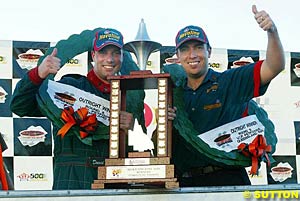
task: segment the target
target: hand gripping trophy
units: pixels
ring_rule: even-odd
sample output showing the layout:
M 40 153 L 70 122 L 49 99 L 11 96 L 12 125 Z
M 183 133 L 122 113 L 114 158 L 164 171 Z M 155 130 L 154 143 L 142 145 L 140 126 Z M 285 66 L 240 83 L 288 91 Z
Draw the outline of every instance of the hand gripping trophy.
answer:
M 110 123 L 110 129 L 109 158 L 105 159 L 105 166 L 98 167 L 98 178 L 92 185 L 93 189 L 105 188 L 105 184 L 112 184 L 122 183 L 130 186 L 135 185 L 147 187 L 148 185 L 169 188 L 178 188 L 179 184 L 174 176 L 174 165 L 170 163 L 172 144 L 172 121 L 168 120 L 167 114 L 168 106 L 172 106 L 172 83 L 169 73 L 163 73 L 153 74 L 150 70 L 146 70 L 147 62 L 151 53 L 159 50 L 161 44 L 150 40 L 146 28 L 143 18 L 140 23 L 138 32 L 134 41 L 129 42 L 124 45 L 124 49 L 132 53 L 136 56 L 138 65 L 140 70 L 131 72 L 130 75 L 114 76 L 110 76 L 111 84 Z M 156 148 L 155 155 L 151 155 L 149 151 L 139 152 L 126 152 L 127 142 L 127 133 L 119 128 L 119 111 L 126 111 L 126 92 L 130 90 L 146 90 L 149 89 L 157 89 L 157 129 Z

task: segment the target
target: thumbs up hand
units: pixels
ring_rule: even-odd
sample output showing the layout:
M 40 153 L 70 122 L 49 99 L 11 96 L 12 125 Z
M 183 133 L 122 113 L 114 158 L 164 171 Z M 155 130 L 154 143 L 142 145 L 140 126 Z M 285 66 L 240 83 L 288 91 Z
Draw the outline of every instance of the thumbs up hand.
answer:
M 57 57 L 56 56 L 58 51 L 57 48 L 54 48 L 51 54 L 45 57 L 44 59 L 38 68 L 38 74 L 40 78 L 44 79 L 50 74 L 56 74 L 60 68 L 61 64 L 60 62 L 61 62 L 59 58 Z
M 274 23 L 267 12 L 263 10 L 262 11 L 258 11 L 255 4 L 252 7 L 252 11 L 254 15 L 254 17 L 259 25 L 264 31 L 273 32 L 276 30 L 276 27 Z

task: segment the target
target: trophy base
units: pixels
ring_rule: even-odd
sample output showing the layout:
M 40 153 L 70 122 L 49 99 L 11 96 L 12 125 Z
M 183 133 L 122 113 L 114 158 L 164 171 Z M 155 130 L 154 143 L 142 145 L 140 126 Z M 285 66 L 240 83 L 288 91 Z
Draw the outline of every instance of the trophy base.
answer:
M 170 157 L 137 157 L 144 155 L 141 153 L 135 158 L 127 158 L 105 159 L 105 166 L 98 167 L 98 179 L 93 181 L 95 182 L 92 185 L 92 189 L 116 188 L 133 188 L 137 187 L 142 188 L 161 188 L 163 187 L 167 189 L 179 188 L 179 182 L 177 182 L 177 178 L 174 178 L 174 165 L 170 163 Z
M 176 178 L 172 178 L 174 179 L 135 179 L 127 180 L 129 179 L 123 180 L 95 180 L 93 184 L 92 185 L 92 189 L 97 189 L 114 188 L 118 189 L 141 188 L 147 189 L 152 188 L 159 188 L 174 189 L 179 188 L 179 183 Z

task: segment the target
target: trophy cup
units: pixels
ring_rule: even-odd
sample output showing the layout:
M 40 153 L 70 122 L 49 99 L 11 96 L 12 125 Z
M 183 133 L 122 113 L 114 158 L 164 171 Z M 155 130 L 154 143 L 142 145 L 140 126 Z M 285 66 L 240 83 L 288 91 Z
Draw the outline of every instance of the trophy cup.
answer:
M 170 163 L 172 145 L 172 121 L 169 121 L 167 116 L 168 112 L 168 106 L 172 106 L 172 83 L 169 73 L 163 73 L 153 74 L 150 70 L 146 70 L 147 61 L 151 53 L 159 50 L 161 44 L 151 41 L 148 35 L 143 18 L 139 25 L 139 29 L 134 41 L 125 44 L 123 48 L 135 54 L 140 71 L 131 71 L 130 75 L 114 76 L 110 76 L 112 90 L 111 91 L 111 97 L 110 110 L 111 114 L 110 121 L 109 158 L 105 159 L 105 166 L 98 167 L 98 178 L 92 185 L 92 189 L 100 189 L 105 188 L 105 184 L 114 184 L 118 183 L 133 184 L 137 184 L 164 185 L 165 188 L 178 188 L 179 184 L 174 176 L 174 165 Z M 138 89 L 157 89 L 158 97 L 158 103 L 157 108 L 158 112 L 157 119 L 156 155 L 151 157 L 150 152 L 130 152 L 126 153 L 126 138 L 127 134 L 119 128 L 119 113 L 126 110 L 126 90 L 136 90 Z

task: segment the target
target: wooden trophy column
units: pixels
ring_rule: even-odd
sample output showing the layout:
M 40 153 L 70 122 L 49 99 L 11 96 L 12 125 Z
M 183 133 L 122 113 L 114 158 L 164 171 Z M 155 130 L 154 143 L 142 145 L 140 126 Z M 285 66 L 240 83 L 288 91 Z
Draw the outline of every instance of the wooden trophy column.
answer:
M 110 78 L 112 87 L 110 108 L 111 116 L 110 121 L 109 158 L 105 160 L 105 166 L 98 167 L 98 178 L 92 185 L 92 189 L 104 189 L 106 183 L 111 185 L 123 183 L 124 184 L 142 184 L 147 188 L 147 184 L 157 186 L 163 186 L 166 188 L 178 188 L 179 184 L 174 176 L 174 165 L 170 163 L 172 144 L 172 121 L 168 121 L 167 111 L 168 107 L 172 105 L 172 89 L 170 75 L 166 73 L 160 74 L 152 74 L 152 72 L 148 70 L 141 71 L 135 71 L 126 76 L 111 76 Z M 126 153 L 126 139 L 127 134 L 120 130 L 119 125 L 119 113 L 126 110 L 126 90 L 140 90 L 142 89 L 157 89 L 158 93 L 158 100 L 157 139 L 156 155 L 151 157 L 150 152 L 130 152 Z

